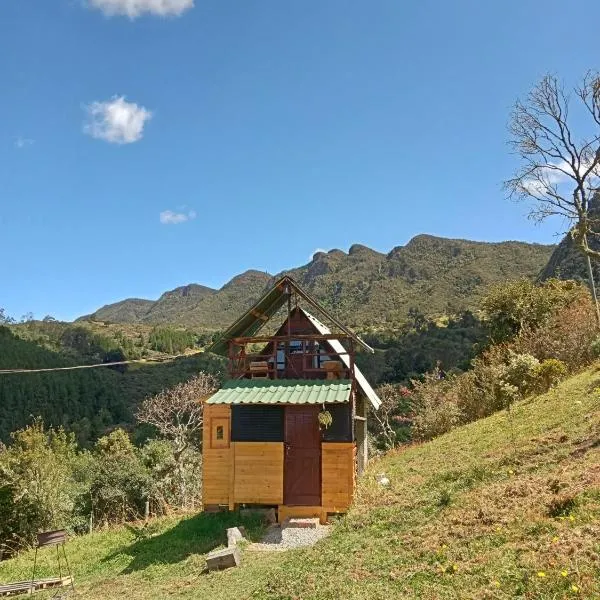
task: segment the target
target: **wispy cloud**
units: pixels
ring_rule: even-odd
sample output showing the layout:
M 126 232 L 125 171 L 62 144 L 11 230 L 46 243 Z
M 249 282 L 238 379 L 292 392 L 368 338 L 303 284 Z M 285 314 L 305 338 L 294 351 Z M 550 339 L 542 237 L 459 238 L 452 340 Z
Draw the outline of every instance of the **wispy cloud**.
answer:
M 21 136 L 17 136 L 14 142 L 14 146 L 19 149 L 21 149 L 25 148 L 34 144 L 34 140 L 33 139 L 25 138 Z
M 193 209 L 186 212 L 177 212 L 169 210 L 165 210 L 160 213 L 159 218 L 161 224 L 168 225 L 177 225 L 196 218 L 196 213 Z
M 568 162 L 563 160 L 555 163 L 550 163 L 545 166 L 541 166 L 535 170 L 530 178 L 523 181 L 522 188 L 528 193 L 534 196 L 543 196 L 547 191 L 561 186 L 571 180 L 572 181 L 571 177 L 575 174 L 572 167 Z M 596 182 L 600 174 L 600 169 L 596 168 L 593 169 L 588 178 L 590 182 Z M 583 162 L 581 166 L 580 172 L 584 172 L 592 166 L 592 162 Z
M 96 101 L 86 106 L 87 118 L 83 130 L 92 137 L 113 143 L 126 144 L 138 141 L 142 138 L 145 124 L 152 116 L 152 112 L 135 103 L 126 101 L 124 96 L 115 96 L 111 100 L 100 102 Z
M 141 16 L 145 14 L 150 14 L 163 17 L 180 15 L 194 6 L 194 0 L 89 0 L 89 5 L 100 10 L 108 16 L 122 15 L 133 19 Z

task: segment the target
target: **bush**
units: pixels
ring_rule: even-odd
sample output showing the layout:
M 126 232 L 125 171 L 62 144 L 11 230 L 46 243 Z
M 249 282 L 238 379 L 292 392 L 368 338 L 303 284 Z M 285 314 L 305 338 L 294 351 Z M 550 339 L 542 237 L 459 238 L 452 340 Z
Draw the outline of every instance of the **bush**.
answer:
M 500 374 L 501 382 L 516 390 L 517 394 L 521 396 L 533 391 L 534 387 L 536 370 L 539 366 L 539 360 L 530 354 L 526 353 L 519 353 L 509 350 L 508 360 L 504 366 L 500 368 Z M 505 389 L 509 388 L 504 384 Z
M 507 341 L 518 335 L 526 329 L 534 330 L 542 326 L 559 310 L 583 299 L 589 299 L 589 295 L 585 287 L 574 281 L 563 281 L 555 279 L 550 279 L 539 286 L 528 280 L 511 281 L 493 286 L 488 294 L 482 301 L 482 309 L 491 334 L 492 340 L 496 343 Z
M 61 429 L 45 429 L 41 421 L 36 421 L 33 425 L 13 433 L 11 447 L 0 446 L 0 546 L 11 552 L 33 543 L 38 531 L 68 527 L 75 502 L 76 490 L 71 477 L 71 471 L 76 452 L 74 437 L 66 433 Z
M 541 361 L 549 359 L 557 359 L 563 362 L 570 371 L 582 368 L 591 362 L 595 356 L 593 347 L 598 335 L 594 309 L 589 295 L 581 298 L 567 306 L 563 307 L 550 317 L 546 323 L 536 329 L 530 328 L 525 328 L 512 344 L 515 352 L 531 354 Z
M 600 358 L 600 336 L 598 336 L 591 342 L 590 347 L 590 352 L 592 357 L 595 358 Z
M 438 370 L 425 375 L 423 382 L 413 381 L 414 390 L 415 414 L 413 420 L 413 436 L 420 440 L 428 440 L 448 432 L 462 421 L 462 414 L 457 401 L 452 379 L 440 379 Z
M 568 370 L 565 364 L 561 361 L 557 359 L 547 359 L 537 365 L 534 370 L 534 380 L 537 391 L 545 392 L 554 387 L 567 375 Z
M 89 509 L 93 516 L 93 523 L 104 525 L 140 518 L 144 515 L 145 503 L 149 498 L 152 485 L 151 478 L 141 459 L 139 452 L 132 444 L 127 433 L 120 428 L 99 439 L 92 453 L 93 461 L 89 484 L 89 495 L 91 503 Z

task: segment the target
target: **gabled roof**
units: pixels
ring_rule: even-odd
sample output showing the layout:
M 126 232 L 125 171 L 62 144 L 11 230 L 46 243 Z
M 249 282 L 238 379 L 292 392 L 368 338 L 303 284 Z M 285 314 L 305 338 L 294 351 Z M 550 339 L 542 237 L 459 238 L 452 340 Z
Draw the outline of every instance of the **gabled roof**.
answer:
M 381 405 L 381 401 L 371 386 L 358 367 L 354 364 L 354 374 L 357 384 L 376 410 Z M 329 339 L 325 342 L 330 345 L 333 351 L 339 354 L 340 359 L 348 369 L 351 367 L 349 354 L 338 339 Z M 330 329 L 312 315 L 302 308 L 299 309 L 304 315 L 313 325 L 318 332 L 322 335 L 327 335 L 331 334 Z
M 227 380 L 219 391 L 206 401 L 207 404 L 307 404 L 318 405 L 349 402 L 352 388 L 351 381 L 347 380 L 328 381 L 324 380 L 276 380 L 254 379 Z
M 373 349 L 369 346 L 354 333 L 333 316 L 305 291 L 301 289 L 295 281 L 289 276 L 284 276 L 277 281 L 272 288 L 222 334 L 206 351 L 226 355 L 228 342 L 233 338 L 254 336 L 265 324 L 286 302 L 292 290 L 299 296 L 334 324 L 344 333 L 369 352 L 374 353 Z

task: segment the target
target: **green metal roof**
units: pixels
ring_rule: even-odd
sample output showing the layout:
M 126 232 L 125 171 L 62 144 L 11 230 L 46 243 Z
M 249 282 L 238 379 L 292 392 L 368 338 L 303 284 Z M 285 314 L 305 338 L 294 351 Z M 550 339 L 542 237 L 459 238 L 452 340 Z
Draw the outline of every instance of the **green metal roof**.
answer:
M 326 403 L 344 403 L 349 401 L 351 390 L 351 382 L 347 380 L 276 380 L 254 379 L 228 380 L 219 391 L 207 400 L 207 404 L 311 404 L 320 405 Z

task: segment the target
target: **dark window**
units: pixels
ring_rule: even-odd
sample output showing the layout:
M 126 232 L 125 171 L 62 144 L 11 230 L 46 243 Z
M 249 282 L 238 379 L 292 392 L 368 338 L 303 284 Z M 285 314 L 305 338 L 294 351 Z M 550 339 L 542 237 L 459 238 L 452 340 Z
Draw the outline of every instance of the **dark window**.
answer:
M 224 438 L 224 430 L 223 426 L 217 426 L 216 431 L 216 439 L 219 440 L 223 440 Z
M 231 437 L 232 441 L 265 441 L 280 442 L 284 441 L 284 406 L 268 406 L 252 405 L 244 406 L 235 404 L 232 408 L 232 430 Z
M 340 403 L 338 404 L 326 404 L 324 408 L 332 414 L 332 423 L 327 429 L 323 428 L 321 431 L 322 440 L 328 442 L 352 442 L 351 414 L 350 403 Z

